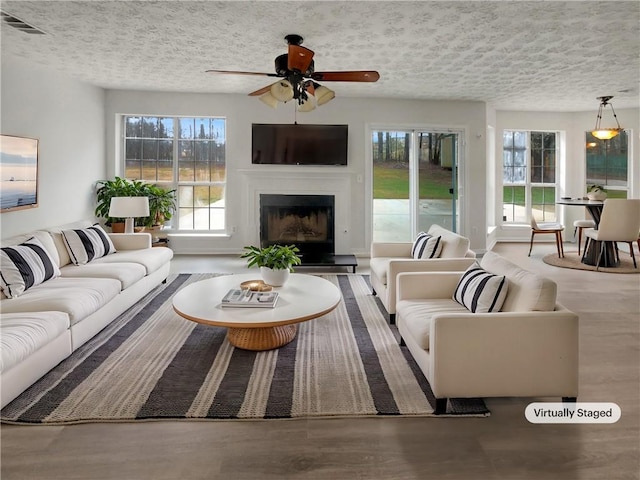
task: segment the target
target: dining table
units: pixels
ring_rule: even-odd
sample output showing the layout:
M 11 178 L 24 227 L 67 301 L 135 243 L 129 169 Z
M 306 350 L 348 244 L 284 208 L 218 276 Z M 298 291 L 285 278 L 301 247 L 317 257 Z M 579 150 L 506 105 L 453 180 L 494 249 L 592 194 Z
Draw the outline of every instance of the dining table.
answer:
M 604 201 L 596 200 L 591 200 L 587 198 L 562 198 L 556 201 L 557 205 L 577 206 L 581 206 L 586 208 L 595 223 L 595 229 L 598 229 L 604 204 Z M 600 252 L 602 242 L 589 239 L 588 244 L 581 260 L 585 264 L 595 266 Z M 615 242 L 605 241 L 604 250 L 600 262 L 600 267 L 616 267 L 619 263 L 615 251 Z

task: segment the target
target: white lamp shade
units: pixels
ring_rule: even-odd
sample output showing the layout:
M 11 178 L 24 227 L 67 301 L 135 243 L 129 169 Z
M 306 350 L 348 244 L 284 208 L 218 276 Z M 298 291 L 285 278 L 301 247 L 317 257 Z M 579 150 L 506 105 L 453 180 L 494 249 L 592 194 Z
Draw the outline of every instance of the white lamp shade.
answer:
M 315 109 L 316 107 L 316 100 L 314 96 L 308 94 L 308 97 L 306 101 L 305 101 L 301 104 L 297 106 L 297 111 L 302 112 L 309 112 Z
M 291 84 L 288 80 L 282 80 L 274 83 L 271 87 L 270 94 L 277 100 L 283 102 L 289 101 L 293 98 L 294 94 L 293 88 Z
M 335 92 L 324 86 L 320 86 L 316 88 L 314 93 L 316 100 L 317 105 L 319 106 L 324 104 L 335 98 Z
M 112 197 L 110 203 L 109 216 L 113 218 L 121 218 L 146 217 L 150 215 L 149 208 L 149 199 L 145 196 L 138 196 L 136 197 Z
M 260 100 L 267 105 L 275 109 L 277 108 L 278 104 L 278 100 L 269 92 L 267 92 L 259 97 Z

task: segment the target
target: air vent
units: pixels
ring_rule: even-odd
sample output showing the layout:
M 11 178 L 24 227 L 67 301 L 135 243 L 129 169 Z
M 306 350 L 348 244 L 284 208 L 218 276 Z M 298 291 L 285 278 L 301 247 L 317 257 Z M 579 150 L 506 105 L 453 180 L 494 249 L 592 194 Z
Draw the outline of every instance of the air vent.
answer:
M 3 11 L 0 11 L 1 18 L 3 23 L 25 33 L 32 34 L 44 34 L 46 33 L 12 15 L 9 14 Z

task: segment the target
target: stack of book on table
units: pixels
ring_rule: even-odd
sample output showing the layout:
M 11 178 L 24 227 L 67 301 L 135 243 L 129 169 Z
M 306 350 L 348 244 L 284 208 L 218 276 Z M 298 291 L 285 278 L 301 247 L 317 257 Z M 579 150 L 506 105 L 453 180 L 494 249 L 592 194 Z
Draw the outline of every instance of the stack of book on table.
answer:
M 246 307 L 269 308 L 273 308 L 278 300 L 278 292 L 262 292 L 238 289 L 231 289 L 223 298 L 221 302 L 221 307 Z

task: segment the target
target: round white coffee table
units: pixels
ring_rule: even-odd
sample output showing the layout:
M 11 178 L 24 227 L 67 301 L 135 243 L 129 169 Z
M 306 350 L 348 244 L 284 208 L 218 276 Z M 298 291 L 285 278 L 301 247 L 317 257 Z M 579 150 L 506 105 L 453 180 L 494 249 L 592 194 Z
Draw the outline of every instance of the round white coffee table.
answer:
M 185 287 L 175 294 L 173 300 L 173 308 L 181 316 L 194 322 L 227 328 L 227 339 L 234 346 L 248 350 L 260 351 L 278 348 L 292 341 L 297 333 L 297 323 L 317 318 L 335 309 L 341 299 L 340 290 L 332 283 L 322 278 L 310 275 L 298 274 L 291 274 L 284 286 L 272 288 L 280 295 L 274 308 L 221 307 L 221 300 L 230 289 L 239 288 L 242 282 L 259 279 L 259 274 L 242 274 L 221 276 L 196 282 Z

